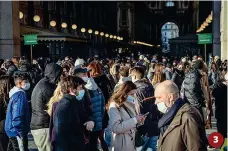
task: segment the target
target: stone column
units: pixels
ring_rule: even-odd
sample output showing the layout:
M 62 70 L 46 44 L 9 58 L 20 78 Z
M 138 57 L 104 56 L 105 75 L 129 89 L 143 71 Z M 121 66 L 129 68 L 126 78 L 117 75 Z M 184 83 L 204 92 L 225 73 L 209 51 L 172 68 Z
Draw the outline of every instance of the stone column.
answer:
M 221 16 L 220 25 L 221 31 L 220 29 L 221 35 L 221 59 L 223 60 L 228 58 L 227 53 L 227 36 L 228 38 L 227 31 L 227 16 L 228 10 L 227 12 L 228 2 L 226 1 L 222 1 L 221 6 Z
M 20 45 L 20 32 L 19 13 L 19 1 L 0 1 L 0 58 L 2 59 L 13 58 L 11 57 L 16 56 L 20 57 L 21 56 Z
M 221 50 L 220 35 L 220 17 L 221 5 L 221 1 L 213 1 L 213 18 L 212 25 L 213 41 L 213 55 L 216 56 L 221 56 Z

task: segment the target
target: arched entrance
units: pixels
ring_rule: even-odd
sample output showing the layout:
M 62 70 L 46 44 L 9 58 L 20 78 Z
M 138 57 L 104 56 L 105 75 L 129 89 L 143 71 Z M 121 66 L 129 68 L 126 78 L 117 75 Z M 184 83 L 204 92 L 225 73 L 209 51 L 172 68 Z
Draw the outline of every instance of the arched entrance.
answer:
M 170 39 L 174 38 L 179 37 L 179 30 L 178 26 L 175 23 L 171 22 L 167 22 L 162 26 L 161 31 L 161 38 L 162 48 L 162 52 L 167 53 L 170 51 L 169 39 Z

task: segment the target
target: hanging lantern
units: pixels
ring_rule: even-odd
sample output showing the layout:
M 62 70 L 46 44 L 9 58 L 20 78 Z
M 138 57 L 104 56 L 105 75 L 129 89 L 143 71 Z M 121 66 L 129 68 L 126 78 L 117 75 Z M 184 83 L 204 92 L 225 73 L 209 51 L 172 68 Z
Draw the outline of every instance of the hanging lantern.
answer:
M 22 19 L 23 18 L 23 14 L 20 10 L 19 14 L 19 18 Z
M 37 15 L 36 14 L 33 18 L 33 19 L 35 22 L 39 22 L 40 21 L 40 17 Z
M 95 35 L 98 35 L 99 33 L 99 31 L 95 31 Z
M 206 20 L 207 23 L 211 23 L 211 21 L 209 17 L 206 19 Z
M 104 36 L 104 32 L 102 32 L 101 31 L 100 36 Z
M 55 27 L 56 26 L 56 22 L 52 20 L 50 23 L 50 26 Z
M 203 29 L 206 27 L 203 25 L 203 24 L 199 27 Z
M 112 38 L 116 39 L 118 37 L 114 35 L 114 37 Z
M 213 15 L 211 14 L 207 17 L 211 20 L 213 19 Z
M 75 24 L 73 24 L 72 27 L 73 30 L 76 30 L 77 29 L 77 25 Z
M 85 28 L 81 28 L 81 32 L 84 33 L 86 32 L 86 29 Z
M 109 36 L 109 34 L 105 34 L 105 37 L 108 38 Z
M 88 32 L 90 34 L 92 34 L 93 30 L 91 29 L 89 29 Z
M 205 21 L 203 24 L 204 26 L 208 26 L 209 24 Z
M 64 21 L 61 25 L 62 28 L 67 28 L 67 25 Z
M 111 40 L 113 37 L 113 35 L 110 35 Z

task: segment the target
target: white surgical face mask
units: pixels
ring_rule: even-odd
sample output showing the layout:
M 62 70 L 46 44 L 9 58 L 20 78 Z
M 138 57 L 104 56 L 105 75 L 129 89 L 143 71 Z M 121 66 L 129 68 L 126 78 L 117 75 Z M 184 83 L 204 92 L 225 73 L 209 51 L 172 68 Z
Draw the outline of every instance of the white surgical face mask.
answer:
M 163 113 L 166 113 L 168 108 L 166 106 L 164 102 L 161 102 L 157 104 L 158 110 Z
M 82 77 L 82 79 L 86 82 L 88 82 L 89 78 L 87 77 Z
M 30 86 L 30 83 L 29 82 L 25 83 L 25 84 L 22 88 L 22 89 L 27 90 L 29 90 Z

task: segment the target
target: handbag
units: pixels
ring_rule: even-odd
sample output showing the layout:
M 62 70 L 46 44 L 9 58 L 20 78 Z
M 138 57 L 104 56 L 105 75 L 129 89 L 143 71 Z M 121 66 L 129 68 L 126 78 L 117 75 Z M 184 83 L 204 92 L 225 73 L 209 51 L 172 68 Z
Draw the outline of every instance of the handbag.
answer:
M 135 134 L 135 147 L 139 147 L 145 144 L 145 141 L 144 136 L 138 129 Z M 124 110 L 128 113 L 128 115 L 132 118 L 130 114 L 125 106 L 123 106 Z

